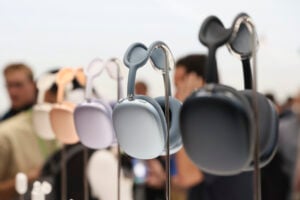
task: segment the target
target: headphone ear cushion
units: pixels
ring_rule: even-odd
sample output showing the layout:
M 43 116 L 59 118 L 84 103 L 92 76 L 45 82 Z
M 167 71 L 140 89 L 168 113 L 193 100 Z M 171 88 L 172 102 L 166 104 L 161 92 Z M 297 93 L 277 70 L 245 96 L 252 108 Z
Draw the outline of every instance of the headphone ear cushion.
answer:
M 138 99 L 141 99 L 146 101 L 152 105 L 155 109 L 160 117 L 162 126 L 163 126 L 163 130 L 165 130 L 164 133 L 164 138 L 166 138 L 166 133 L 167 127 L 165 119 L 165 117 L 164 113 L 162 109 L 158 103 L 157 101 L 156 101 L 152 98 L 148 96 L 140 95 L 138 95 L 134 96 Z
M 278 123 L 277 124 L 278 119 L 277 114 L 274 107 L 264 95 L 257 92 L 256 95 L 257 97 L 259 125 L 260 141 L 260 158 L 265 158 L 270 159 L 269 158 L 274 153 L 272 153 L 275 149 L 277 141 L 278 131 L 278 127 L 277 129 Z M 240 91 L 241 94 L 245 96 L 252 108 L 253 108 L 253 104 L 252 100 L 253 96 L 253 91 L 251 90 L 243 90 L 245 91 Z M 263 162 L 262 159 L 261 162 Z
M 181 107 L 181 105 L 182 105 L 180 101 L 170 96 L 169 95 L 169 99 L 170 125 L 170 153 L 172 154 L 177 152 L 182 146 L 182 141 L 180 129 L 179 124 L 179 115 Z M 156 102 L 160 105 L 164 115 L 165 107 L 165 98 L 166 97 L 163 96 L 155 98 Z M 165 115 L 163 116 L 165 121 Z

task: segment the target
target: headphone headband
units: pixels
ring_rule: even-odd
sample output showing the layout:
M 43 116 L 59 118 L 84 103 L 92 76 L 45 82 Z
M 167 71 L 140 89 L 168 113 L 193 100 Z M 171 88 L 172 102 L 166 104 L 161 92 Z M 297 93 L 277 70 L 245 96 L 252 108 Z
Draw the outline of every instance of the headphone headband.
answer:
M 123 74 L 121 70 L 121 66 L 123 66 L 122 62 L 117 58 L 110 58 L 106 63 L 106 67 L 107 71 L 111 78 L 116 80 L 117 82 L 117 100 L 120 100 L 118 99 L 123 98 L 123 88 L 122 86 Z M 116 71 L 112 70 L 111 71 L 109 67 L 110 65 L 108 64 L 112 64 L 116 67 L 113 67 L 117 70 Z
M 52 85 L 55 82 L 56 76 L 55 74 L 47 73 L 38 79 L 37 84 L 38 92 L 38 96 L 37 103 L 43 103 L 45 99 L 45 93 Z
M 58 103 L 60 103 L 62 102 L 64 98 L 64 94 L 65 86 L 73 80 L 75 75 L 75 69 L 71 68 L 63 68 L 59 70 L 59 71 L 56 75 L 56 83 L 58 87 L 57 100 Z
M 134 87 L 136 75 L 136 71 L 141 67 L 145 65 L 148 60 L 150 59 L 152 66 L 156 69 L 162 70 L 163 74 L 163 77 L 167 79 L 167 83 L 163 84 L 168 88 L 169 94 L 171 97 L 170 82 L 170 77 L 165 75 L 168 70 L 174 65 L 174 60 L 170 50 L 166 44 L 160 41 L 155 41 L 157 42 L 152 43 L 148 49 L 144 44 L 140 43 L 135 43 L 130 46 L 127 50 L 124 57 L 124 61 L 125 65 L 129 68 L 128 80 L 127 91 L 128 98 L 132 98 L 134 95 Z
M 244 88 L 247 89 L 252 89 L 252 73 L 251 68 L 250 59 L 253 54 L 254 51 L 256 51 L 256 47 L 258 43 L 257 36 L 252 19 L 245 13 L 240 13 L 235 19 L 233 22 L 231 30 L 232 30 L 232 35 L 228 43 L 227 42 L 227 46 L 230 52 L 240 58 L 242 62 L 243 68 L 244 84 Z M 254 46 L 253 40 L 253 36 L 254 36 L 256 44 Z
M 201 26 L 199 33 L 199 39 L 201 43 L 208 47 L 209 51 L 208 52 L 208 59 L 207 63 L 205 67 L 205 79 L 207 83 L 218 83 L 219 81 L 217 65 L 216 59 L 216 55 L 217 48 L 227 43 L 230 38 L 231 34 L 231 30 L 230 29 L 226 29 L 220 19 L 219 19 L 215 16 L 209 16 L 209 17 L 205 19 L 205 20 Z
M 121 92 L 122 92 L 121 84 L 121 80 L 123 77 L 120 68 L 122 64 L 121 64 L 120 60 L 116 58 L 112 58 L 108 60 L 105 63 L 102 59 L 98 58 L 93 59 L 88 66 L 84 68 L 84 72 L 87 78 L 87 83 L 85 97 L 87 99 L 91 99 L 92 87 L 92 83 L 94 79 L 98 76 L 100 76 L 105 69 L 110 77 L 118 82 L 118 100 L 120 96 L 122 96 Z M 114 67 L 109 67 L 109 66 L 113 66 Z M 111 69 L 114 68 L 116 69 Z

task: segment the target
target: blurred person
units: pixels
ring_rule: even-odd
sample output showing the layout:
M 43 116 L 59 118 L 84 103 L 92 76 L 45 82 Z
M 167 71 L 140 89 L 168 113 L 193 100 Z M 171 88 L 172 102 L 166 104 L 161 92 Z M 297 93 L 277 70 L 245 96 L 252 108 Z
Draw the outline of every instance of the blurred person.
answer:
M 137 81 L 135 84 L 135 93 L 141 95 L 147 95 L 148 93 L 148 88 L 147 84 L 143 81 Z
M 253 179 L 252 172 L 246 172 L 232 176 L 217 176 L 205 173 L 204 173 L 191 161 L 183 148 L 179 152 L 175 154 L 177 173 L 178 174 L 172 177 L 172 188 L 179 188 L 188 193 L 186 199 L 191 200 L 244 200 L 253 200 L 252 179 Z M 207 57 L 206 55 L 189 55 L 182 58 L 177 61 L 174 76 L 176 90 L 175 97 L 183 102 L 191 93 L 191 92 L 205 84 L 204 77 L 204 67 L 206 63 Z
M 180 59 L 176 62 L 175 67 L 174 77 L 175 91 L 175 97 L 182 102 L 196 89 L 202 87 L 204 84 L 203 74 L 204 72 L 204 67 L 206 60 L 206 56 L 202 55 L 191 55 Z M 188 190 L 194 186 L 198 185 L 202 182 L 204 177 L 202 172 L 198 169 L 188 157 L 183 147 L 180 151 L 175 154 L 175 161 L 177 170 L 177 174 L 172 177 L 172 186 L 173 192 L 172 196 L 181 196 L 178 198 L 184 200 L 188 198 Z M 200 194 L 197 199 L 201 199 Z
M 11 107 L 9 109 L 0 119 L 2 121 L 14 116 L 22 111 L 30 109 L 34 105 L 36 101 L 37 93 L 36 85 L 35 85 L 33 73 L 30 67 L 22 63 L 12 63 L 4 68 L 3 73 L 5 79 L 7 92 L 8 92 L 11 103 Z
M 261 169 L 261 187 L 262 199 L 265 200 L 285 200 L 289 189 L 288 187 L 290 183 L 289 182 L 288 177 L 282 168 L 283 164 L 283 157 L 281 152 L 277 151 L 274 156 L 273 158 L 268 165 Z M 281 109 L 275 98 L 274 94 L 270 93 L 266 93 L 265 96 L 276 106 L 278 114 L 279 114 Z
M 280 107 L 280 112 L 279 117 L 282 118 L 287 117 L 293 114 L 292 108 L 294 100 L 294 98 L 290 96 L 286 99 L 286 100 Z
M 11 200 L 16 196 L 14 179 L 16 174 L 20 172 L 27 174 L 30 183 L 37 179 L 39 175 L 41 167 L 48 156 L 58 148 L 56 141 L 46 141 L 38 137 L 33 129 L 32 120 L 32 112 L 31 107 L 35 101 L 36 93 L 35 84 L 32 79 L 33 75 L 30 69 L 21 65 L 12 65 L 5 69 L 6 79 L 9 94 L 12 100 L 12 110 L 6 116 L 5 120 L 0 123 L 0 194 L 1 200 Z
M 296 167 L 297 159 L 299 160 L 299 156 L 297 155 L 299 151 L 299 147 L 300 119 L 300 91 L 293 100 L 292 106 L 290 108 L 290 113 L 280 118 L 279 129 L 279 139 L 278 150 L 282 155 L 283 159 L 283 163 L 282 167 L 284 171 L 288 178 L 288 186 L 289 190 L 288 194 L 286 198 L 288 200 L 292 199 L 292 195 L 295 189 L 299 194 L 299 185 L 298 180 L 300 180 L 299 175 L 299 166 Z

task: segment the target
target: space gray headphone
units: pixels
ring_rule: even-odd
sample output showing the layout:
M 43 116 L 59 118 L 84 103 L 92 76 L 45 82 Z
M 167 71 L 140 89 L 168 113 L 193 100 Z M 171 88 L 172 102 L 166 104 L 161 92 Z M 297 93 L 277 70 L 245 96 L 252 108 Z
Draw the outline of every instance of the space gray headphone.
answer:
M 162 42 L 158 41 L 151 44 L 148 49 L 143 43 L 133 43 L 127 50 L 124 57 L 124 63 L 129 69 L 127 92 L 127 98 L 120 100 L 116 105 L 113 111 L 113 124 L 115 129 L 118 142 L 122 150 L 130 156 L 141 159 L 151 159 L 161 155 L 165 155 L 167 150 L 169 149 L 171 154 L 177 152 L 182 146 L 181 135 L 179 129 L 179 111 L 181 107 L 181 103 L 177 100 L 171 97 L 170 84 L 170 79 L 166 72 L 168 70 L 174 65 L 174 61 L 168 46 Z M 164 96 L 153 99 L 147 96 L 139 95 L 134 95 L 134 89 L 136 74 L 137 70 L 145 65 L 149 59 L 154 68 L 162 71 L 166 90 L 169 96 L 167 97 Z M 168 126 L 166 118 L 163 111 L 165 109 L 170 112 L 170 126 Z M 167 127 L 170 127 L 170 133 L 169 146 L 166 145 L 167 139 Z M 165 98 L 169 98 L 169 110 L 165 104 Z
M 249 29 L 248 23 L 251 23 L 248 15 L 242 13 L 236 17 L 231 28 L 225 29 L 223 24 L 217 17 L 213 16 L 208 17 L 203 23 L 200 30 L 199 37 L 201 43 L 208 47 L 209 51 L 208 61 L 205 70 L 206 85 L 192 93 L 183 104 L 180 115 L 180 124 L 183 142 L 185 148 L 188 155 L 199 168 L 209 173 L 220 175 L 230 175 L 237 174 L 243 171 L 253 170 L 253 154 L 255 146 L 256 134 L 256 127 L 258 127 L 259 135 L 258 141 L 261 150 L 259 156 L 260 167 L 265 166 L 272 158 L 276 150 L 278 135 L 278 121 L 277 114 L 273 105 L 264 95 L 252 90 L 252 85 L 251 68 L 249 60 L 252 52 L 256 51 L 253 40 L 255 31 Z M 225 44 L 227 44 L 231 51 L 239 55 L 243 63 L 245 90 L 239 91 L 229 86 L 218 84 L 218 77 L 217 64 L 215 56 L 217 48 Z M 258 120 L 255 119 L 255 111 L 253 102 L 254 96 L 257 103 Z

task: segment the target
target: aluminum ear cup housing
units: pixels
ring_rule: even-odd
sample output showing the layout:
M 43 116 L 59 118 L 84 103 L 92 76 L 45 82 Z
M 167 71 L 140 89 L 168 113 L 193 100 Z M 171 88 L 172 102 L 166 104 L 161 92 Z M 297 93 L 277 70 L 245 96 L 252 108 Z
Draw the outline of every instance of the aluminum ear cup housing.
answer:
M 48 103 L 44 103 L 42 104 L 38 104 L 33 107 L 33 112 L 32 116 L 34 128 L 38 136 L 46 140 L 51 140 L 55 139 L 55 136 L 52 129 L 50 121 L 50 117 L 49 114 L 52 108 L 52 104 Z
M 73 114 L 75 106 L 76 105 L 64 104 L 60 104 L 58 105 L 54 105 L 50 113 L 51 124 L 57 139 L 63 143 L 66 144 L 74 144 L 78 142 L 79 140 L 75 129 L 75 125 L 73 119 Z
M 75 110 L 74 115 L 75 126 L 80 140 L 84 145 L 94 149 L 101 149 L 106 148 L 112 145 L 115 140 L 114 132 L 111 121 L 112 119 L 111 114 L 112 112 L 108 105 L 105 106 L 104 103 L 99 100 L 95 100 L 88 102 L 84 102 L 77 106 Z
M 38 79 L 37 83 L 38 93 L 37 103 L 33 107 L 32 117 L 33 121 L 33 127 L 35 131 L 36 134 L 41 138 L 47 140 L 51 140 L 55 139 L 55 136 L 52 129 L 50 121 L 49 112 L 50 112 L 52 108 L 52 104 L 45 102 L 45 94 L 48 89 L 55 83 L 55 74 L 45 74 L 45 75 Z
M 72 68 L 63 68 L 57 73 L 56 78 L 56 82 L 58 86 L 57 99 L 57 103 L 53 105 L 53 107 L 51 111 L 50 112 L 50 120 L 53 131 L 57 139 L 64 144 L 73 144 L 78 143 L 79 139 L 77 135 L 73 118 L 73 113 L 75 108 L 75 104 L 71 102 L 65 101 L 64 100 L 65 93 L 64 91 L 67 84 L 71 82 L 74 78 L 77 70 L 76 70 Z
M 180 114 L 180 124 L 183 142 L 187 153 L 191 159 L 198 167 L 206 172 L 219 175 L 231 175 L 239 173 L 248 166 L 252 159 L 252 152 L 254 147 L 253 123 L 253 116 L 250 111 L 250 107 L 246 98 L 239 94 L 232 88 L 222 85 L 216 85 L 210 84 L 196 91 L 183 103 Z
M 154 106 L 155 104 L 150 103 L 139 96 L 133 100 L 123 99 L 120 103 L 115 106 L 113 114 L 113 121 L 116 132 L 116 135 L 121 148 L 129 155 L 136 158 L 143 159 L 151 159 L 156 157 L 162 153 L 165 147 L 165 137 L 166 127 L 164 123 L 162 123 L 161 116 L 164 113 L 159 114 Z M 128 116 L 137 116 L 133 118 L 129 118 Z

